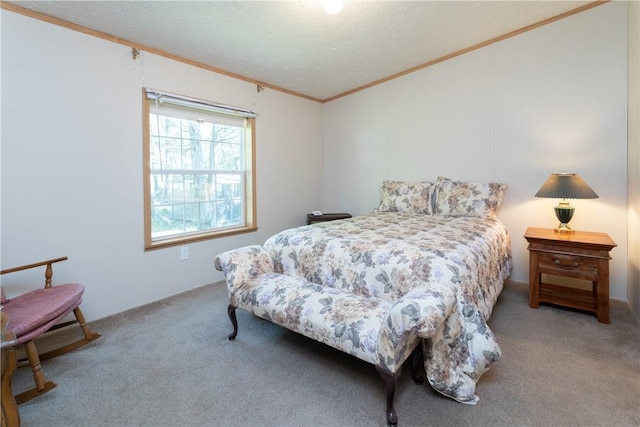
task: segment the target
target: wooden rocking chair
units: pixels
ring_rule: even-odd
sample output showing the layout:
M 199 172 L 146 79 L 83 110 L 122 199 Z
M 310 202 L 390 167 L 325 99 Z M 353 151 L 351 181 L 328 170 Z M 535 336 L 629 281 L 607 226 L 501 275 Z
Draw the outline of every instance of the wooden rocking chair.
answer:
M 0 271 L 1 275 L 39 267 L 46 266 L 44 288 L 34 290 L 10 299 L 5 298 L 4 290 L 0 290 L 2 310 L 8 318 L 6 329 L 16 334 L 17 346 L 24 345 L 25 352 L 36 384 L 35 388 L 26 391 L 15 396 L 16 403 L 20 404 L 39 396 L 56 387 L 55 383 L 46 380 L 40 362 L 68 352 L 78 348 L 100 337 L 100 333 L 93 333 L 88 326 L 79 307 L 84 289 L 83 285 L 74 283 L 52 286 L 53 269 L 51 264 L 69 259 L 62 257 Z M 62 347 L 39 355 L 34 340 L 45 332 L 67 326 L 75 323 L 79 324 L 85 337 Z M 76 320 L 58 323 L 72 311 L 75 316 Z

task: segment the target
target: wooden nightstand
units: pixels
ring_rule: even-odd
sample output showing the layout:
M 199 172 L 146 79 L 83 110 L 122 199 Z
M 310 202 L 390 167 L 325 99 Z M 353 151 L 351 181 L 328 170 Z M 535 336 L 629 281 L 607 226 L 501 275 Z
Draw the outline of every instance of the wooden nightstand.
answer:
M 559 305 L 595 313 L 599 322 L 609 323 L 609 269 L 610 251 L 618 245 L 605 233 L 576 231 L 571 233 L 558 233 L 551 229 L 529 227 L 524 236 L 529 243 L 529 281 L 530 285 L 529 302 L 530 307 L 537 308 L 541 302 Z M 542 273 L 591 281 L 592 291 L 541 282 Z
M 348 213 L 324 213 L 320 215 L 315 215 L 310 212 L 307 216 L 307 225 L 309 225 L 318 222 L 323 222 L 350 218 L 353 216 Z

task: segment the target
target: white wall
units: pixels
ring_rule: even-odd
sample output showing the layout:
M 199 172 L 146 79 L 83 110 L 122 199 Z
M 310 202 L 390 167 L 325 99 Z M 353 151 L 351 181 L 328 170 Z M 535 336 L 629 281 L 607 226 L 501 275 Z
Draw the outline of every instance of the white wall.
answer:
M 324 139 L 325 171 L 324 206 L 326 210 L 365 213 L 377 206 L 380 184 L 383 179 L 416 180 L 435 180 L 439 174 L 458 179 L 505 182 L 509 188 L 500 216 L 511 232 L 514 263 L 513 280 L 528 282 L 528 255 L 523 234 L 528 226 L 551 227 L 557 226 L 553 208 L 557 201 L 534 198 L 534 194 L 551 172 L 573 171 L 580 174 L 599 195 L 600 199 L 570 201 L 577 211 L 571 224 L 575 229 L 608 232 L 619 246 L 612 251 L 610 296 L 617 299 L 627 300 L 627 4 L 613 2 L 438 64 L 324 105 Z
M 246 244 L 261 243 L 270 235 L 285 228 L 303 224 L 305 213 L 313 209 L 365 213 L 377 205 L 379 186 L 383 179 L 435 179 L 439 174 L 461 179 L 496 180 L 511 185 L 500 215 L 511 231 L 516 265 L 511 279 L 527 282 L 527 252 L 522 234 L 527 226 L 554 227 L 553 202 L 532 196 L 550 172 L 569 169 L 580 173 L 600 195 L 600 199 L 571 202 L 578 210 L 572 223 L 576 228 L 609 232 L 619 245 L 612 253 L 611 296 L 627 300 L 626 62 L 627 4 L 614 2 L 324 105 L 273 91 L 257 93 L 255 85 L 146 53 L 133 61 L 130 48 L 6 11 L 0 11 L 2 52 L 0 263 L 3 269 L 65 254 L 71 259 L 55 267 L 55 281 L 80 281 L 87 287 L 82 308 L 90 321 L 222 279 L 211 263 L 216 253 Z M 142 86 L 190 95 L 257 110 L 260 115 L 257 122 L 258 232 L 191 244 L 189 261 L 179 261 L 179 247 L 143 252 L 142 137 Z M 22 291 L 25 275 L 40 283 L 42 272 L 2 276 L 2 286 L 9 295 Z
M 321 206 L 322 186 L 322 108 L 320 104 L 271 90 L 257 93 L 255 85 L 144 52 L 136 61 L 132 59 L 131 48 L 3 10 L 1 14 L 2 50 L 1 263 L 2 269 L 65 255 L 71 259 L 54 267 L 54 282 L 77 281 L 86 285 L 83 310 L 88 320 L 93 320 L 223 279 L 222 274 L 214 269 L 213 260 L 216 253 L 247 244 L 261 243 L 277 231 L 304 223 L 306 213 Z M 143 246 L 142 115 L 142 86 L 254 109 L 260 114 L 257 120 L 257 188 L 258 232 L 189 244 L 190 259 L 180 262 L 179 247 L 144 252 Z M 33 274 L 2 275 L 2 287 L 10 296 L 24 291 L 23 277 L 33 278 L 40 287 L 44 271 Z

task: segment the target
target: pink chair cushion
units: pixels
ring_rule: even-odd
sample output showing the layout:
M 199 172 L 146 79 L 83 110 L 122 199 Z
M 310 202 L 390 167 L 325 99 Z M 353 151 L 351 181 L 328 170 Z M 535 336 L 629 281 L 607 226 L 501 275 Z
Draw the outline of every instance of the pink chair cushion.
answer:
M 9 318 L 7 329 L 15 332 L 19 345 L 28 341 L 49 329 L 73 310 L 81 304 L 84 285 L 70 284 L 56 285 L 50 288 L 41 288 L 7 300 L 3 304 L 3 311 Z

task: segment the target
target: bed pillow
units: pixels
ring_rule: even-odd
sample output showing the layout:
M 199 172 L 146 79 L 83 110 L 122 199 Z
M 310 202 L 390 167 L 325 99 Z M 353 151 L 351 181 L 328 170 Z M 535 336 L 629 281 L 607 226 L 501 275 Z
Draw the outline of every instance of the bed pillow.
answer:
M 392 181 L 383 181 L 380 194 L 380 203 L 375 210 L 381 212 L 397 212 L 414 213 L 432 215 L 432 197 L 435 184 L 431 182 L 414 182 Z
M 454 181 L 448 178 L 442 177 L 438 177 L 435 187 L 435 197 L 434 214 L 441 216 L 453 216 L 458 217 L 462 216 L 475 217 L 495 217 L 502 204 L 507 184 L 496 183 Z

